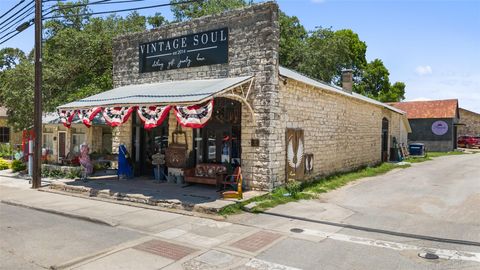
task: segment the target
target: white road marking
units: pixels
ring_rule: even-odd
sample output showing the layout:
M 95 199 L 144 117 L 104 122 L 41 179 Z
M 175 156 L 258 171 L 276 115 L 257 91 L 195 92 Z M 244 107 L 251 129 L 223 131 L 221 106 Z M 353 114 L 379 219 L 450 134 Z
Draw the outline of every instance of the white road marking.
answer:
M 321 231 L 308 229 L 302 229 L 305 230 L 301 233 L 307 235 L 318 236 L 334 240 L 348 242 L 358 244 L 390 249 L 397 250 L 410 250 L 422 252 L 427 252 L 435 254 L 440 258 L 450 260 L 458 260 L 480 262 L 480 253 L 441 249 L 431 248 L 424 247 L 400 243 L 388 241 L 379 240 L 368 238 L 359 237 L 335 233 L 329 233 Z
M 270 262 L 262 260 L 255 258 L 253 258 L 245 264 L 245 266 L 250 267 L 254 269 L 265 270 L 300 270 L 302 269 L 287 266 Z

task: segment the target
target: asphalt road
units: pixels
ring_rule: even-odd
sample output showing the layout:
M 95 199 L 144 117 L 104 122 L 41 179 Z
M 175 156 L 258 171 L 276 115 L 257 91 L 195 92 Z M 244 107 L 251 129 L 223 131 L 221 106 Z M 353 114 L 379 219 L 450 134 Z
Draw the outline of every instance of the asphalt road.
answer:
M 244 214 L 230 217 L 227 222 L 183 215 L 31 190 L 27 184 L 16 178 L 0 177 L 0 199 L 14 201 L 34 206 L 42 205 L 65 213 L 107 219 L 119 225 L 113 227 L 0 203 L 0 269 L 43 269 L 84 257 L 71 267 L 74 269 L 187 269 L 288 270 L 307 269 L 356 269 L 360 270 L 383 269 L 480 269 L 480 154 L 443 157 L 404 169 L 392 171 L 382 176 L 364 179 L 324 195 L 318 200 L 303 201 L 281 205 L 263 214 Z M 178 245 L 178 250 L 192 248 L 196 251 L 179 260 L 162 253 L 154 254 L 138 250 L 134 247 L 152 239 L 166 241 L 162 248 L 167 248 L 170 242 Z M 435 260 L 427 260 L 417 255 L 427 251 L 440 257 Z M 105 249 L 111 252 L 101 254 Z
M 10 270 L 19 269 L 47 269 L 51 266 L 64 263 L 73 259 L 89 255 L 130 240 L 140 238 L 142 234 L 128 230 L 116 228 L 61 216 L 9 205 L 0 204 L 0 269 Z
M 264 214 L 233 217 L 232 221 L 273 230 L 287 232 L 294 228 L 304 229 L 298 235 L 297 239 L 287 238 L 261 254 L 256 258 L 302 269 L 480 269 L 480 154 L 471 155 L 449 156 L 438 158 L 433 161 L 415 164 L 410 168 L 394 171 L 381 176 L 363 179 L 355 183 L 324 195 L 318 200 L 293 203 L 277 207 Z M 419 257 L 418 253 L 429 251 L 441 256 L 439 260 L 427 260 Z M 470 241 L 475 243 L 471 244 L 449 243 L 449 240 Z M 345 228 L 345 225 L 357 226 L 364 229 Z M 427 237 L 441 238 L 436 240 L 421 239 Z M 410 237 L 403 237 L 396 234 L 411 234 Z M 385 229 L 385 233 L 376 231 Z

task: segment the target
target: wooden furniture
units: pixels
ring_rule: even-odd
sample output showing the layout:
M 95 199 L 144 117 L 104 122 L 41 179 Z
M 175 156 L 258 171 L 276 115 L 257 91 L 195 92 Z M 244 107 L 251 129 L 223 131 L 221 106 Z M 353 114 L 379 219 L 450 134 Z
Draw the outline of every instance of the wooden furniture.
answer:
M 222 192 L 223 198 L 229 198 L 242 199 L 243 197 L 243 193 L 242 186 L 243 178 L 241 172 L 241 168 L 239 165 L 234 171 L 233 175 L 227 175 L 222 183 L 224 185 L 224 189 L 226 189 L 227 185 L 237 186 L 237 190 L 230 191 L 226 191 Z
M 64 165 L 79 165 L 79 159 L 78 155 L 73 154 L 75 153 L 69 152 L 66 156 L 65 158 L 61 159 L 61 164 Z
M 226 167 L 222 164 L 216 164 L 200 163 L 202 164 L 197 164 L 194 168 L 184 169 L 184 178 L 186 183 L 196 183 L 213 185 L 217 186 L 223 180 L 223 176 L 225 175 L 227 171 Z

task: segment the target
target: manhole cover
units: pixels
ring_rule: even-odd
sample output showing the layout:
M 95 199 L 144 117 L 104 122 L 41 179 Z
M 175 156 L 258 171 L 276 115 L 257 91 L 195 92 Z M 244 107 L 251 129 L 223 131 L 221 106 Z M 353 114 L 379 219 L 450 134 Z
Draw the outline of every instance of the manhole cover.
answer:
M 290 231 L 294 233 L 300 233 L 304 232 L 304 230 L 299 228 L 292 228 Z
M 433 253 L 427 252 L 422 252 L 417 255 L 420 257 L 426 259 L 432 260 L 439 259 L 439 256 Z

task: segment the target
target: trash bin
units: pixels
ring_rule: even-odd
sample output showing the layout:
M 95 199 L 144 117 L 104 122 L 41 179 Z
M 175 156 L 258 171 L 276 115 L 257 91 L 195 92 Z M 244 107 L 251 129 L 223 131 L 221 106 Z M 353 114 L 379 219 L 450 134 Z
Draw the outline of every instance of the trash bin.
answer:
M 409 151 L 410 155 L 417 156 L 425 156 L 425 145 L 422 143 L 411 143 L 413 144 L 409 144 Z

